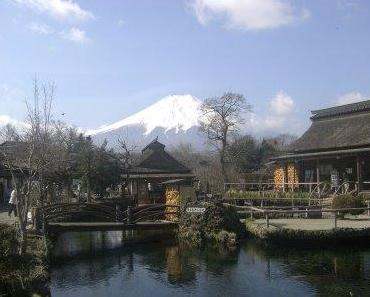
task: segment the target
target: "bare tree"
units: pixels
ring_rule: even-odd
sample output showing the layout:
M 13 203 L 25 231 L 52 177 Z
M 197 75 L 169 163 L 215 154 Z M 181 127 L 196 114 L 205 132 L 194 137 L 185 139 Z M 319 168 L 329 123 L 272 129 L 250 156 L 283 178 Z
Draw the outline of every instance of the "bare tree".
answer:
M 244 121 L 242 116 L 244 112 L 248 112 L 252 110 L 251 105 L 247 104 L 244 95 L 229 92 L 220 97 L 216 97 L 205 100 L 201 107 L 201 109 L 203 116 L 201 123 L 201 131 L 205 133 L 210 143 L 218 149 L 222 173 L 224 182 L 228 181 L 226 163 L 226 153 L 229 139 L 232 134 L 236 134 L 240 126 Z
M 21 254 L 25 252 L 27 247 L 27 231 L 26 227 L 27 221 L 27 216 L 32 200 L 31 194 L 33 189 L 33 183 L 37 178 L 38 184 L 38 193 L 35 203 L 43 206 L 47 185 L 44 178 L 47 171 L 55 162 L 55 156 L 51 149 L 52 116 L 51 111 L 54 93 L 54 85 L 40 85 L 37 80 L 34 80 L 33 98 L 26 100 L 27 110 L 28 110 L 26 126 L 24 133 L 16 133 L 16 130 L 7 129 L 6 132 L 11 131 L 12 138 L 16 140 L 1 147 L 0 152 L 4 163 L 10 172 L 12 177 L 13 186 L 17 190 L 18 196 L 17 208 L 21 239 Z
M 21 139 L 19 139 L 20 137 L 16 127 L 12 124 L 9 123 L 0 129 L 0 137 L 1 141 L 18 141 Z
M 134 162 L 133 153 L 136 149 L 137 147 L 134 145 L 129 145 L 127 141 L 127 140 L 122 137 L 119 137 L 117 141 L 119 146 L 119 149 L 118 158 L 121 164 L 123 172 L 124 172 L 125 176 L 123 186 L 123 188 L 127 187 L 129 180 L 130 169 L 132 168 Z

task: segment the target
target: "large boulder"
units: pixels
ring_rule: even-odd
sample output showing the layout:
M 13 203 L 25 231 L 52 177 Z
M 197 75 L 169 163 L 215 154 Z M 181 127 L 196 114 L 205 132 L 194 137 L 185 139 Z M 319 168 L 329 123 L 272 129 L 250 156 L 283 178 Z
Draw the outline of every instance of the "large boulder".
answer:
M 245 235 L 245 230 L 239 219 L 237 212 L 233 207 L 223 205 L 222 203 L 211 203 L 203 202 L 201 203 L 193 204 L 183 207 L 179 220 L 178 236 L 181 241 L 189 244 L 198 246 L 206 244 L 228 246 L 234 246 Z M 191 211 L 190 207 L 195 207 L 201 211 L 195 212 Z

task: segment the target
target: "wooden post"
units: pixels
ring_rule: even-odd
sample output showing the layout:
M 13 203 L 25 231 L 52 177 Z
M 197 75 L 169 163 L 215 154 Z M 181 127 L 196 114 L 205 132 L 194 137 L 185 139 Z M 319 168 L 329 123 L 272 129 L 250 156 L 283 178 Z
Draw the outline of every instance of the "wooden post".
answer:
M 285 162 L 283 165 L 283 192 L 286 192 L 287 175 L 287 165 Z
M 269 216 L 267 211 L 265 214 L 266 218 L 266 223 L 268 229 L 269 227 Z
M 361 160 L 359 155 L 356 155 L 356 165 L 357 181 L 357 186 L 358 192 L 360 192 L 362 187 L 361 186 Z
M 123 218 L 120 218 L 120 206 L 121 205 L 117 204 L 115 206 L 115 214 L 116 222 L 118 222 Z
M 131 224 L 132 220 L 132 211 L 131 206 L 128 206 L 127 209 L 127 224 Z
M 316 161 L 316 170 L 317 184 L 321 183 L 320 182 L 320 172 L 319 167 L 320 163 L 318 158 Z
M 316 173 L 317 185 L 318 197 L 321 198 L 321 195 L 319 187 L 320 181 L 320 172 L 319 168 L 320 162 L 319 164 L 319 159 L 317 159 L 316 162 Z
M 253 204 L 253 200 L 251 200 L 250 203 L 251 206 L 250 211 L 251 211 L 250 214 L 251 219 L 253 219 L 253 208 L 252 210 Z
M 367 206 L 368 210 L 367 211 L 367 215 L 370 216 L 370 200 L 365 201 L 367 202 Z
M 337 212 L 334 212 L 334 227 L 336 230 L 337 226 Z

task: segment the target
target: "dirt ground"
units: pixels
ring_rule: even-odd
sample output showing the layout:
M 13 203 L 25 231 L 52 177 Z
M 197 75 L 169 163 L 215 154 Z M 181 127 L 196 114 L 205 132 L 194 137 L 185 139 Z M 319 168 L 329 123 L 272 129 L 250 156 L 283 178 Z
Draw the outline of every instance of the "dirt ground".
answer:
M 8 210 L 7 206 L 1 205 L 0 208 L 0 223 L 7 224 L 14 224 L 17 220 L 16 216 L 15 218 L 13 212 L 10 218 L 8 215 Z

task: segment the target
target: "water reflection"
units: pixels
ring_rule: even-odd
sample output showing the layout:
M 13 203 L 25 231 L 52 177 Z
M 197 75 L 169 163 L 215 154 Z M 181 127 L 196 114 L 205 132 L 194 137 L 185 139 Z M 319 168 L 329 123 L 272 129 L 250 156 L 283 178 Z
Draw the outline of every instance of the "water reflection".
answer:
M 145 244 L 126 246 L 122 248 L 83 257 L 82 255 L 60 260 L 56 260 L 52 262 L 51 288 L 52 296 L 189 296 L 317 296 L 370 296 L 370 249 L 366 248 L 327 249 L 323 250 L 287 249 L 266 247 L 254 242 L 247 242 L 234 251 L 224 251 L 208 249 L 203 251 L 193 250 L 174 244 Z M 87 248 L 90 252 L 103 247 L 117 247 L 122 245 L 122 236 L 115 233 L 102 235 L 93 233 L 80 237 L 75 234 L 67 236 L 57 244 L 56 251 L 68 253 L 64 255 L 75 255 L 75 249 Z

